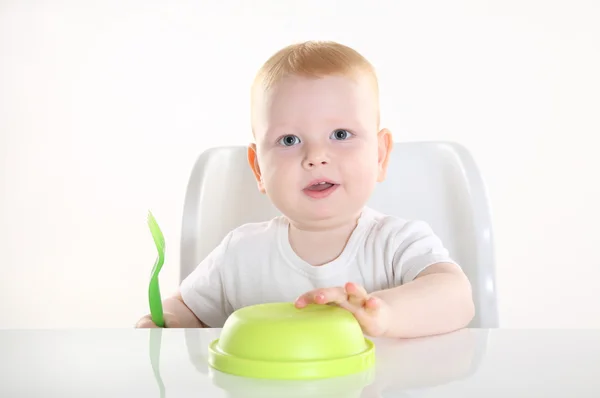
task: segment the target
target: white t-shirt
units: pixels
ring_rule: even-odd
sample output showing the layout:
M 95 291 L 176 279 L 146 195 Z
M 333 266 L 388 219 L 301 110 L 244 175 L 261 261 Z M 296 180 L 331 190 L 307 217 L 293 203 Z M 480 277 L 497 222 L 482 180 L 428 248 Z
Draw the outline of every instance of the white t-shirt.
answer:
M 380 213 L 370 208 L 365 208 L 345 248 L 339 257 L 325 265 L 313 266 L 301 259 L 293 250 L 288 239 L 288 220 L 282 216 L 265 222 L 245 224 L 231 231 L 182 283 L 180 287 L 183 300 L 201 321 L 211 327 L 222 327 L 228 316 L 237 309 L 254 304 L 274 302 L 292 302 L 300 295 L 316 288 L 343 286 L 348 282 L 359 283 L 369 292 L 395 287 L 413 280 L 420 272 L 430 265 L 441 262 L 454 262 L 440 240 L 426 223 L 419 221 L 410 221 Z

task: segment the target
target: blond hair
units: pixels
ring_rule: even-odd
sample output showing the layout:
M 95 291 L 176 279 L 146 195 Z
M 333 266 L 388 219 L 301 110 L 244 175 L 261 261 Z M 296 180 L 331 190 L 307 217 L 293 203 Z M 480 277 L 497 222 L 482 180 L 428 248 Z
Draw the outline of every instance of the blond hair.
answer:
M 379 92 L 377 76 L 374 68 L 370 62 L 357 51 L 345 45 L 331 41 L 307 41 L 286 46 L 271 56 L 262 66 L 256 75 L 251 88 L 251 110 L 254 106 L 256 95 L 268 91 L 284 78 L 290 76 L 298 76 L 312 78 L 317 78 L 334 75 L 350 77 L 366 76 L 371 80 L 377 97 Z
M 317 78 L 332 75 L 352 76 L 364 72 L 377 81 L 374 68 L 367 59 L 355 50 L 342 44 L 330 41 L 307 41 L 290 45 L 273 54 L 260 68 L 253 83 L 253 89 L 259 89 L 268 90 L 278 83 L 284 77 L 292 75 Z

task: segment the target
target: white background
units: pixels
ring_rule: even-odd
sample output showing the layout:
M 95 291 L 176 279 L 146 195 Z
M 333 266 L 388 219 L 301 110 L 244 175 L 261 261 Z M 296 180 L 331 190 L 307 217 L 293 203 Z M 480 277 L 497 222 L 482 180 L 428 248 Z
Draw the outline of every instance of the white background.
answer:
M 472 151 L 487 183 L 494 217 L 501 327 L 600 327 L 600 259 L 596 245 L 600 242 L 600 159 L 597 155 L 600 129 L 600 7 L 595 0 L 583 1 L 365 1 L 160 1 L 44 2 L 4 0 L 0 6 L 0 328 L 129 327 L 147 311 L 147 283 L 156 253 L 144 218 L 151 207 L 166 235 L 168 255 L 160 278 L 164 294 L 173 290 L 177 283 L 182 204 L 189 172 L 197 156 L 208 147 L 249 142 L 249 84 L 260 64 L 281 46 L 308 39 L 333 39 L 352 46 L 367 56 L 378 69 L 382 88 L 383 123 L 394 132 L 396 141 L 449 140 L 460 142 Z

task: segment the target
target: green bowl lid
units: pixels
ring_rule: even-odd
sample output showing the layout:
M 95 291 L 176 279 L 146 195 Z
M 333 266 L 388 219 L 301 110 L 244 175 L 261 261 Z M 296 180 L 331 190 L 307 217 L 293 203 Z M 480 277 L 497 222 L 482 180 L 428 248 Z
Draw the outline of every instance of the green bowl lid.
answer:
M 228 318 L 222 329 L 220 337 L 212 342 L 209 346 L 208 360 L 211 367 L 225 373 L 247 377 L 269 379 L 298 379 L 302 380 L 334 377 L 361 372 L 373 366 L 375 361 L 375 349 L 373 343 L 364 337 L 359 324 L 351 313 L 337 306 L 313 304 L 299 310 L 291 303 L 270 303 L 246 307 L 236 311 Z
M 229 398 L 286 398 L 327 397 L 360 398 L 365 388 L 375 381 L 375 371 L 373 366 L 363 371 L 343 376 L 308 380 L 290 380 L 251 378 L 232 375 L 210 368 L 208 372 L 213 385 L 223 390 Z

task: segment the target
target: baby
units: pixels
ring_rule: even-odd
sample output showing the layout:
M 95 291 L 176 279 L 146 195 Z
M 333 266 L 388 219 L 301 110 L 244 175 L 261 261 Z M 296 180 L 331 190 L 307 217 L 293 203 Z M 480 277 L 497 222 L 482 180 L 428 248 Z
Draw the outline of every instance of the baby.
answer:
M 466 327 L 474 315 L 471 287 L 468 279 L 427 224 L 386 215 L 365 206 L 376 184 L 384 179 L 393 142 L 390 131 L 379 126 L 379 97 L 377 77 L 371 64 L 355 50 L 335 42 L 307 42 L 289 46 L 274 54 L 259 70 L 251 91 L 251 121 L 255 142 L 248 146 L 248 162 L 256 179 L 259 190 L 267 196 L 283 215 L 269 221 L 243 225 L 230 232 L 182 283 L 177 293 L 164 301 L 165 327 L 221 327 L 231 312 L 246 306 L 270 302 L 292 302 L 300 309 L 311 303 L 339 305 L 354 315 L 366 335 L 374 337 L 407 338 L 445 333 Z M 147 314 L 135 325 L 142 328 L 156 327 Z

